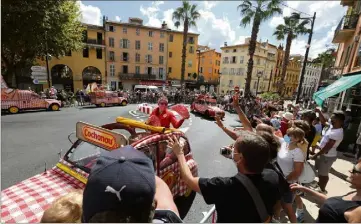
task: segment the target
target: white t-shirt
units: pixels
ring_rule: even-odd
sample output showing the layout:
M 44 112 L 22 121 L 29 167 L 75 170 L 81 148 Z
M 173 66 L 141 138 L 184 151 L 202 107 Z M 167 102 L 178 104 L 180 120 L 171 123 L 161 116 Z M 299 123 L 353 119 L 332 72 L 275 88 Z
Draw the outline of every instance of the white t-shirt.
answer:
M 296 148 L 292 150 L 288 150 L 288 143 L 284 142 L 283 142 L 277 156 L 277 161 L 282 170 L 282 171 L 286 177 L 294 170 L 294 162 L 303 162 L 305 161 L 305 157 L 303 152 L 300 148 Z M 291 183 L 296 182 L 296 180 L 294 181 L 288 181 Z
M 331 125 L 322 138 L 320 143 L 320 147 L 323 148 L 329 140 L 330 139 L 334 140 L 336 141 L 332 148 L 329 150 L 327 154 L 324 154 L 324 156 L 329 157 L 337 157 L 337 148 L 343 139 L 343 134 L 344 136 L 343 129 L 344 128 L 333 129 Z

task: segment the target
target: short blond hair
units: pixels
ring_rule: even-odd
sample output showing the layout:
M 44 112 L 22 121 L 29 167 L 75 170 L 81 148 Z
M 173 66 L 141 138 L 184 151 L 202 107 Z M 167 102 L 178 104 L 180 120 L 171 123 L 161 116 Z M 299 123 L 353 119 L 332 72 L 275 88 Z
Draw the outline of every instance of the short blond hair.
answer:
M 82 206 L 83 192 L 80 190 L 75 190 L 65 195 L 60 197 L 54 201 L 50 207 L 45 211 L 41 219 L 40 223 L 72 223 L 76 222 L 80 224 L 82 215 Z

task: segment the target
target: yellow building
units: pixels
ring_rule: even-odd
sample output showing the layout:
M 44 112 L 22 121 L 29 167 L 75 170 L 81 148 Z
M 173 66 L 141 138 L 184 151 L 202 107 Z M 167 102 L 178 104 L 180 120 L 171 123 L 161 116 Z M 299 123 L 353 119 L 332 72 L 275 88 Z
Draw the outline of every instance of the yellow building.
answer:
M 74 52 L 69 52 L 63 57 L 58 58 L 52 57 L 49 61 L 49 68 L 51 76 L 51 83 L 55 88 L 75 91 L 78 89 L 82 89 L 89 83 L 96 82 L 100 84 L 106 84 L 105 75 L 105 52 L 104 31 L 102 26 L 98 26 L 85 24 L 83 25 L 87 28 L 84 32 L 84 47 L 82 51 Z M 46 61 L 39 61 L 38 64 L 46 67 Z M 48 84 L 44 84 L 43 87 L 47 88 Z
M 302 67 L 301 62 L 301 57 L 297 56 L 290 56 L 289 64 L 288 64 L 286 73 L 285 82 L 284 96 L 287 97 L 293 97 L 295 93 L 296 94 L 299 82 L 299 78 Z
M 167 79 L 171 80 L 172 86 L 180 87 L 181 73 L 182 54 L 183 32 L 180 31 L 168 30 L 168 54 L 167 65 L 168 69 L 167 74 Z M 184 80 L 193 80 L 193 74 L 196 73 L 197 75 L 197 54 L 196 50 L 198 49 L 198 38 L 199 34 L 188 33 L 187 40 L 186 59 Z
M 283 88 L 284 97 L 289 97 L 289 98 L 293 97 L 296 93 L 298 89 L 299 79 L 302 68 L 302 63 L 303 57 L 300 55 L 291 55 L 289 61 L 289 63 L 287 67 L 286 74 L 284 81 L 284 90 Z M 278 85 L 280 84 L 282 72 L 282 66 L 284 58 L 285 53 L 282 46 L 277 47 L 277 60 L 272 79 L 272 82 L 270 91 L 273 92 L 278 92 Z
M 222 57 L 221 66 L 220 89 L 221 93 L 225 93 L 228 91 L 233 90 L 235 86 L 239 86 L 241 90 L 244 89 L 247 75 L 247 66 L 249 58 L 248 53 L 249 44 L 250 38 L 246 38 L 245 43 L 239 45 L 227 46 L 221 47 L 222 51 Z M 277 49 L 275 45 L 269 44 L 267 40 L 266 42 L 257 42 L 256 49 L 253 59 L 254 61 L 251 84 L 251 91 L 255 94 L 258 87 L 258 93 L 268 91 L 268 86 L 270 86 L 270 78 L 273 72 L 274 68 L 276 64 L 277 53 Z
M 196 67 L 198 72 L 198 65 L 199 67 L 199 74 L 203 76 L 205 81 L 216 82 L 218 82 L 219 78 L 220 69 L 221 53 L 218 52 L 217 53 L 215 49 L 211 49 L 207 47 L 199 47 L 198 50 L 200 50 L 196 53 L 198 54 L 197 66 Z
M 107 65 L 107 73 L 108 83 L 113 90 L 118 89 L 134 89 L 134 85 L 139 84 L 161 86 L 166 85 L 167 52 L 167 28 L 163 23 L 162 27 L 152 27 L 143 25 L 143 20 L 138 18 L 129 18 L 128 22 L 118 22 L 105 20 L 107 55 L 106 61 Z

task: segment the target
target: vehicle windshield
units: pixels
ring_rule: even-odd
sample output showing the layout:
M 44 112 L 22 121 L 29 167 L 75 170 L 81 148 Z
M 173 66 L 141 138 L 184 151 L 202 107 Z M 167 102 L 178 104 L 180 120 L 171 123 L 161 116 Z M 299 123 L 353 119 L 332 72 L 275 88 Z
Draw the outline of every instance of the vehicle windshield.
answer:
M 212 106 L 217 106 L 216 102 L 211 102 L 207 101 L 207 105 Z
M 74 144 L 74 148 L 72 148 L 65 158 L 68 162 L 70 162 L 74 164 L 79 168 L 87 172 L 89 172 L 95 163 L 96 159 L 98 158 L 102 151 L 105 152 L 106 150 L 97 146 L 90 144 L 90 143 L 79 140 Z

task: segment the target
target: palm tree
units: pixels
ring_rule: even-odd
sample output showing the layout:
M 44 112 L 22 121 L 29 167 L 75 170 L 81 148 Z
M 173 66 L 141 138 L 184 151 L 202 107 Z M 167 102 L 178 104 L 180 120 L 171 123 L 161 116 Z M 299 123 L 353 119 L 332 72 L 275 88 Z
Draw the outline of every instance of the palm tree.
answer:
M 186 55 L 187 39 L 188 29 L 193 26 L 195 27 L 196 25 L 196 19 L 197 21 L 200 17 L 200 13 L 196 10 L 197 5 L 193 5 L 191 4 L 187 1 L 183 1 L 181 7 L 179 7 L 173 12 L 172 19 L 175 20 L 175 25 L 178 29 L 182 21 L 183 23 L 183 41 L 182 52 L 181 77 L 181 81 L 182 93 L 184 92 L 183 90 L 183 86 L 185 71 Z
M 292 40 L 296 38 L 300 35 L 304 35 L 310 32 L 311 32 L 311 30 L 305 27 L 311 21 L 307 20 L 302 20 L 300 14 L 298 13 L 293 13 L 288 17 L 284 17 L 284 24 L 281 24 L 276 27 L 276 31 L 272 34 L 276 36 L 277 40 L 284 40 L 287 35 L 286 41 L 286 45 L 285 52 L 283 60 L 281 76 L 280 85 L 279 83 L 278 90 L 279 93 L 282 97 L 284 94 L 284 83 L 287 67 L 289 63 L 290 50 L 292 42 Z
M 261 23 L 267 20 L 273 16 L 282 13 L 280 6 L 281 0 L 259 0 L 253 1 L 247 0 L 243 0 L 242 4 L 239 5 L 238 8 L 241 12 L 242 18 L 240 25 L 244 27 L 252 22 L 252 32 L 248 50 L 249 52 L 249 58 L 247 70 L 247 75 L 245 89 L 245 96 L 249 97 L 250 91 L 250 87 L 252 78 L 253 64 L 254 64 L 253 59 L 256 47 L 256 43 L 259 30 Z

